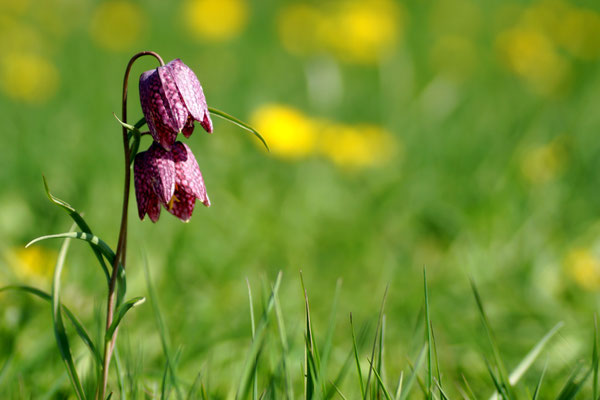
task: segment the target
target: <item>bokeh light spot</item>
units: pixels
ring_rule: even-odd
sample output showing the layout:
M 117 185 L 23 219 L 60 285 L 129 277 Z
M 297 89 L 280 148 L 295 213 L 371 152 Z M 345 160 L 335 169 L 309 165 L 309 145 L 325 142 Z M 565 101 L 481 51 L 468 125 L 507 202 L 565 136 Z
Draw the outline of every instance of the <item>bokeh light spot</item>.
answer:
M 146 18 L 143 9 L 137 5 L 133 3 L 125 1 L 109 1 L 99 5 L 94 11 L 89 27 L 91 36 L 95 43 L 101 47 L 107 50 L 118 52 L 131 50 L 140 38 L 142 31 L 142 21 Z
M 248 16 L 248 4 L 243 0 L 189 0 L 183 3 L 182 12 L 185 27 L 189 33 L 199 40 L 224 41 L 231 39 L 240 34 L 247 24 Z

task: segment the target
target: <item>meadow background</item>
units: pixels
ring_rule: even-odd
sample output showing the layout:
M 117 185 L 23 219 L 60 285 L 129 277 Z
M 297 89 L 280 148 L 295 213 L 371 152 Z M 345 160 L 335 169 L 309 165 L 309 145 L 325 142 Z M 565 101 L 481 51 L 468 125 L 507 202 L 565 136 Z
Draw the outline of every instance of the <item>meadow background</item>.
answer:
M 482 357 L 488 350 L 468 279 L 476 281 L 509 369 L 559 320 L 566 324 L 547 349 L 547 391 L 556 392 L 579 359 L 589 358 L 600 285 L 600 6 L 597 1 L 413 0 L 263 1 L 225 0 L 141 1 L 2 0 L 0 6 L 0 286 L 22 282 L 48 290 L 59 242 L 46 242 L 24 250 L 25 243 L 39 235 L 67 231 L 70 219 L 45 198 L 41 177 L 44 173 L 54 194 L 81 210 L 94 231 L 114 247 L 119 223 L 122 185 L 121 128 L 111 114 L 119 111 L 122 76 L 129 57 L 140 50 L 156 50 L 166 61 L 179 57 L 198 74 L 209 104 L 249 122 L 263 134 L 273 150 L 267 154 L 253 136 L 215 117 L 212 136 L 198 128 L 188 142 L 199 162 L 213 206 L 207 209 L 198 204 L 191 222 L 184 224 L 164 211 L 158 224 L 138 220 L 135 202 L 130 205 L 128 296 L 147 295 L 141 256 L 145 252 L 174 349 L 181 348 L 178 370 L 182 381 L 191 382 L 199 371 L 215 399 L 231 395 L 251 338 L 246 279 L 252 284 L 259 311 L 261 286 L 283 270 L 280 297 L 296 363 L 291 370 L 300 385 L 303 344 L 303 300 L 299 274 L 302 269 L 311 304 L 315 333 L 323 339 L 338 279 L 342 281 L 331 365 L 336 372 L 352 346 L 348 315 L 352 311 L 356 326 L 374 326 L 385 287 L 389 285 L 386 313 L 386 379 L 395 380 L 423 344 L 423 267 L 427 267 L 431 310 L 440 362 L 448 393 L 455 394 L 464 374 L 477 394 L 488 396 L 493 387 Z M 1 293 L 0 302 L 0 394 L 2 398 L 64 398 L 70 389 L 51 329 L 49 305 L 21 293 Z M 151 308 L 147 303 L 127 316 L 118 339 L 121 352 L 143 389 L 159 385 L 165 362 Z M 101 273 L 86 245 L 78 242 L 71 245 L 64 280 L 63 300 L 94 332 L 106 293 Z M 129 106 L 131 122 L 142 116 L 137 94 L 137 76 L 156 65 L 149 57 L 134 65 Z M 525 386 L 534 387 L 545 362 L 542 358 L 524 378 Z M 359 390 L 355 379 L 346 379 L 342 390 L 352 397 Z M 76 356 L 86 351 L 77 345 Z

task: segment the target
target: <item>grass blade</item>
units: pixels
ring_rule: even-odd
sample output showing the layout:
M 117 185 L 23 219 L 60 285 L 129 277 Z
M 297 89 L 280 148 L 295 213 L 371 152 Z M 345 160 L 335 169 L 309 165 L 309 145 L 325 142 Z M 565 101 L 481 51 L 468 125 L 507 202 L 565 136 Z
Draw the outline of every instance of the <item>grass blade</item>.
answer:
M 540 392 L 541 385 L 547 369 L 548 364 L 546 361 L 546 363 L 538 381 L 536 388 L 533 395 L 532 400 L 537 400 Z
M 509 400 L 515 398 L 510 390 L 510 384 L 507 375 L 507 371 L 501 356 L 492 330 L 485 312 L 481 298 L 473 280 L 471 280 L 471 285 L 472 289 L 480 315 L 483 324 L 493 353 L 495 363 L 498 369 L 499 381 L 506 391 L 506 395 Z
M 111 340 L 116 329 L 125 315 L 129 310 L 142 304 L 146 301 L 145 297 L 136 297 L 118 306 L 116 311 L 115 316 L 108 330 L 107 330 L 105 339 L 107 343 Z
M 52 284 L 51 298 L 52 314 L 52 323 L 57 345 L 63 361 L 67 370 L 68 376 L 79 400 L 86 399 L 85 394 L 72 358 L 70 345 L 66 333 L 62 317 L 62 308 L 60 302 L 60 280 L 70 241 L 69 239 L 65 239 L 60 249 L 55 268 Z
M 382 379 L 376 368 L 373 367 L 372 362 L 373 361 L 370 361 L 371 367 L 375 376 L 379 386 L 383 391 L 386 400 L 392 400 L 392 398 L 384 384 Z
M 251 324 L 252 340 L 256 339 L 255 338 L 255 321 L 252 294 L 250 284 L 248 278 L 246 278 L 247 287 L 248 291 L 249 302 L 250 314 Z M 255 368 L 252 377 L 253 384 L 252 399 L 257 400 L 258 396 L 258 376 L 257 371 Z
M 329 359 L 330 357 L 333 342 L 333 338 L 335 330 L 337 313 L 339 298 L 341 292 L 342 280 L 338 279 L 336 283 L 336 288 L 334 293 L 331 311 L 329 318 L 329 322 L 325 338 L 325 341 L 320 354 L 321 356 L 320 376 L 324 377 L 326 373 Z M 324 382 L 324 378 L 322 381 Z
M 569 400 L 574 399 L 577 394 L 581 389 L 589 377 L 592 372 L 591 367 L 579 381 L 577 381 L 577 378 L 582 367 L 580 363 L 574 370 L 569 377 L 563 388 L 557 398 L 557 400 Z
M 62 310 L 71 322 L 77 333 L 84 343 L 89 349 L 94 359 L 101 365 L 102 363 L 101 355 L 97 350 L 94 344 L 86 330 L 77 318 L 66 306 L 62 305 Z M 16 290 L 32 294 L 51 303 L 52 298 L 50 294 L 36 288 L 24 285 L 11 285 L 0 288 L 0 292 L 11 290 Z
M 518 382 L 523 375 L 531 366 L 540 354 L 547 343 L 563 325 L 563 323 L 559 322 L 545 335 L 537 343 L 526 355 L 509 376 L 508 380 L 510 385 L 513 386 Z M 499 393 L 495 392 L 490 398 L 490 400 L 496 400 Z
M 354 329 L 352 313 L 350 313 L 350 322 L 352 337 L 353 345 L 353 349 L 357 372 L 360 388 L 361 398 L 365 399 L 365 391 L 361 369 L 356 340 L 355 331 Z
M 154 314 L 161 341 L 161 343 L 168 367 L 169 367 L 171 380 L 175 390 L 178 399 L 181 400 L 182 396 L 177 377 L 174 363 L 170 353 L 168 342 L 168 335 L 158 303 L 155 291 L 151 281 L 147 257 L 145 253 L 143 254 L 144 262 L 144 270 L 147 284 L 147 288 Z
M 598 328 L 597 317 L 598 316 L 594 315 L 594 330 L 593 345 L 592 358 L 593 380 L 592 384 L 593 386 L 592 390 L 593 396 L 593 400 L 598 400 L 598 375 L 599 365 L 598 342 Z
M 285 379 L 285 389 L 286 395 L 288 400 L 294 399 L 293 386 L 290 374 L 287 365 L 287 359 L 289 351 L 289 347 L 287 339 L 287 335 L 282 312 L 280 304 L 278 295 L 276 293 L 275 298 L 275 308 L 276 316 L 278 324 L 278 328 L 282 349 L 282 366 L 283 372 Z
M 66 211 L 73 220 L 82 231 L 87 233 L 92 234 L 92 230 L 78 211 L 66 202 L 52 195 L 49 188 L 46 178 L 42 175 L 45 192 L 49 200 L 54 204 Z M 98 249 L 96 245 L 90 242 L 90 245 L 104 273 L 108 283 L 110 280 L 110 275 L 101 253 L 100 249 Z
M 427 344 L 424 344 L 419 353 L 417 358 L 417 362 L 415 364 L 412 372 L 408 379 L 405 387 L 401 391 L 399 399 L 403 400 L 407 399 L 413 384 L 417 378 L 418 371 L 419 371 L 424 360 L 425 355 L 427 348 Z
M 425 332 L 427 346 L 428 356 L 427 363 L 428 363 L 427 386 L 427 393 L 426 397 L 428 400 L 432 399 L 433 391 L 432 392 L 433 384 L 433 360 L 431 323 L 430 316 L 427 281 L 426 270 L 424 267 L 423 272 L 424 285 L 425 307 Z
M 304 297 L 305 309 L 305 399 L 313 399 L 313 396 L 318 397 L 325 392 L 324 386 L 321 393 L 315 392 L 320 382 L 320 377 L 321 365 L 319 356 L 318 347 L 314 339 L 313 329 L 311 320 L 309 303 L 306 289 L 304 283 L 302 272 L 300 272 L 301 283 Z
M 208 109 L 211 114 L 219 116 L 219 117 L 228 121 L 250 132 L 258 138 L 269 152 L 270 150 L 265 140 L 262 135 L 249 125 L 238 119 L 220 110 L 210 107 Z
M 270 313 L 274 307 L 275 299 L 281 283 L 282 272 L 280 271 L 272 288 L 271 294 L 269 298 L 261 319 L 256 329 L 255 339 L 253 340 L 249 351 L 247 355 L 240 380 L 240 384 L 236 395 L 236 399 L 241 399 L 246 397 L 250 384 L 252 372 L 256 366 L 258 354 L 262 348 L 265 336 L 266 336 L 266 329 L 270 319 Z
M 379 312 L 379 315 L 375 333 L 375 338 L 373 344 L 371 356 L 371 361 L 374 358 L 377 345 L 379 328 L 380 330 L 383 317 L 383 312 L 388 291 L 388 286 L 386 286 L 381 305 Z M 365 387 L 365 392 L 363 396 L 363 400 L 366 400 L 366 395 L 367 395 L 370 382 L 371 374 L 373 367 L 372 363 L 370 366 L 366 384 Z

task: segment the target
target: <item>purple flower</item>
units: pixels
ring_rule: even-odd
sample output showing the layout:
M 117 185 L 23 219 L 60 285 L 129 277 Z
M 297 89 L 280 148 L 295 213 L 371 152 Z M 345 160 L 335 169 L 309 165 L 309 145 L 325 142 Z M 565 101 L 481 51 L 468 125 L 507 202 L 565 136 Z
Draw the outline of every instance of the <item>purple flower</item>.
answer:
M 198 121 L 208 133 L 212 133 L 212 125 L 203 91 L 199 81 L 194 72 L 179 59 L 175 59 L 164 66 L 145 72 L 141 75 L 139 84 L 141 105 L 148 126 L 153 139 L 165 149 L 170 150 L 176 140 L 177 134 L 181 132 L 186 138 L 192 134 L 194 127 L 194 121 Z
M 159 219 L 160 213 L 160 204 L 167 204 L 172 198 L 175 188 L 175 163 L 172 153 L 163 149 L 157 142 L 153 142 L 147 151 L 138 153 L 135 158 L 134 165 L 134 180 L 138 212 L 140 218 L 142 221 L 147 213 L 152 221 L 155 222 Z
M 147 213 L 154 223 L 159 219 L 161 204 L 172 214 L 185 222 L 190 221 L 197 198 L 205 205 L 210 207 L 210 202 L 206 192 L 204 181 L 196 160 L 188 146 L 180 142 L 175 142 L 171 151 L 164 150 L 157 142 L 153 142 L 148 150 L 137 154 L 134 164 L 134 182 L 139 216 L 142 221 Z
M 188 146 L 181 142 L 176 142 L 173 147 L 172 151 L 175 164 L 175 189 L 174 194 L 166 209 L 181 220 L 187 222 L 191 218 L 197 198 L 206 206 L 210 206 L 210 201 L 208 197 L 202 175 L 197 162 L 193 154 Z

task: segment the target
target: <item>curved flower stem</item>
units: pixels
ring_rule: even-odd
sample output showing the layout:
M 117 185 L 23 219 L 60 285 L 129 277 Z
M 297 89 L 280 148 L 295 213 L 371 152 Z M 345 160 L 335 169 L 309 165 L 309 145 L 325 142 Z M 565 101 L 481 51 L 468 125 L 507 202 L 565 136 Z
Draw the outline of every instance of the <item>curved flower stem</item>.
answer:
M 113 262 L 111 278 L 109 282 L 107 304 L 106 327 L 107 332 L 112 323 L 115 309 L 115 292 L 119 261 L 125 269 L 126 259 L 127 223 L 130 186 L 131 177 L 130 160 L 133 155 L 130 154 L 128 131 L 126 127 L 122 127 L 123 136 L 125 175 L 122 213 L 121 222 L 115 257 Z M 96 399 L 101 400 L 105 399 L 110 361 L 116 340 L 117 334 L 116 329 L 111 340 L 105 340 L 102 374 L 102 379 L 98 387 L 96 394 Z M 122 103 L 122 122 L 127 123 L 127 109 L 128 83 L 130 71 L 134 62 L 139 58 L 145 55 L 149 55 L 155 57 L 159 62 L 161 66 L 165 65 L 163 60 L 157 53 L 150 51 L 145 51 L 136 54 L 131 58 L 126 68 L 123 84 Z

